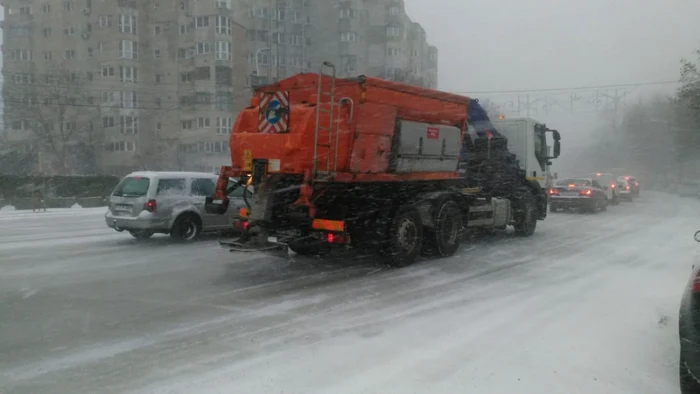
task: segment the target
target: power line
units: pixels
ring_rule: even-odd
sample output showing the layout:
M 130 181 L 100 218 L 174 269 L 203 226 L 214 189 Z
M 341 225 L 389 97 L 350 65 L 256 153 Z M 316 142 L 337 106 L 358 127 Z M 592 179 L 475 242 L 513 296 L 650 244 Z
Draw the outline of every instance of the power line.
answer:
M 621 84 L 597 85 L 567 87 L 551 88 L 516 90 L 504 90 L 482 91 L 458 91 L 453 93 L 462 94 L 486 94 L 509 93 L 520 93 L 541 92 L 562 91 L 585 90 L 616 88 L 642 86 L 656 85 L 673 84 L 681 83 L 677 80 L 667 80 L 665 81 L 658 81 L 644 82 Z

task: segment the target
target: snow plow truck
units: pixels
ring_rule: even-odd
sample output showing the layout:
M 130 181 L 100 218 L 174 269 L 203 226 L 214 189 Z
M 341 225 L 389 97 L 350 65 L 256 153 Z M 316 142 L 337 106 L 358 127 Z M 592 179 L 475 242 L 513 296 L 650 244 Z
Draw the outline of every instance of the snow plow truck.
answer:
M 224 244 L 234 252 L 258 251 L 321 255 L 336 247 L 368 247 L 385 257 L 390 265 L 399 267 L 411 264 L 419 254 L 450 256 L 457 251 L 466 234 L 473 228 L 504 229 L 510 225 L 519 236 L 532 236 L 539 220 L 546 219 L 547 195 L 544 185 L 546 168 L 560 152 L 559 132 L 531 119 L 509 119 L 492 122 L 476 99 L 449 93 L 371 77 L 337 78 L 334 64 L 325 61 L 317 73 L 302 73 L 256 89 L 248 107 L 241 111 L 234 123 L 230 139 L 231 165 L 221 168 L 215 193 L 205 201 L 208 214 L 225 214 L 229 205 L 228 195 L 237 187 L 251 187 L 256 191 L 239 211 L 245 230 L 240 238 Z M 552 157 L 548 157 L 547 134 L 554 140 Z

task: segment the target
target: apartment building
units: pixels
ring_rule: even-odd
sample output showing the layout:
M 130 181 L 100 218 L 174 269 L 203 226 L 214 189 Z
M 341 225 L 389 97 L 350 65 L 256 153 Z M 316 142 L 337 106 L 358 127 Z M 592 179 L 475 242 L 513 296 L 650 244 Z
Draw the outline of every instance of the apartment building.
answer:
M 3 28 L 4 119 L 7 142 L 13 149 L 41 151 L 43 159 L 34 170 L 46 173 L 85 173 L 96 172 L 120 174 L 139 169 L 179 169 L 213 171 L 229 161 L 228 136 L 238 110 L 247 105 L 252 85 L 274 81 L 301 72 L 315 72 L 325 59 L 336 63 L 339 76 L 374 75 L 432 87 L 437 85 L 437 50 L 426 42 L 424 30 L 405 15 L 402 0 L 389 0 L 0 0 L 5 12 Z

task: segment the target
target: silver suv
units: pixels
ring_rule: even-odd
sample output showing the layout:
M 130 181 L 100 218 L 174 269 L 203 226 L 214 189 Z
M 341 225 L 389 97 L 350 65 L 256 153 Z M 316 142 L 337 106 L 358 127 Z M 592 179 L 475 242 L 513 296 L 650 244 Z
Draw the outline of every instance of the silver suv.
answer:
M 126 176 L 117 186 L 110 197 L 108 210 L 105 215 L 106 225 L 118 231 L 127 231 L 136 238 L 141 239 L 149 238 L 155 233 L 164 233 L 179 241 L 189 241 L 195 239 L 204 231 L 232 230 L 238 217 L 239 209 L 246 206 L 243 196 L 244 187 L 240 187 L 231 193 L 231 203 L 226 215 L 208 214 L 204 209 L 206 197 L 213 195 L 219 176 L 209 173 L 187 172 L 135 172 Z M 246 198 L 252 198 L 252 189 L 246 189 Z M 235 183 L 232 179 L 229 184 Z

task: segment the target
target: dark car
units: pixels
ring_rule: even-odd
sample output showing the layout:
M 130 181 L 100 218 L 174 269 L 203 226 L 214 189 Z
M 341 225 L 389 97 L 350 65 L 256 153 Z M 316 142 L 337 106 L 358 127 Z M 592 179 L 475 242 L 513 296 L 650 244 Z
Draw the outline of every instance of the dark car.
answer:
M 553 213 L 560 209 L 577 208 L 588 212 L 595 213 L 599 210 L 606 210 L 608 203 L 607 193 L 603 188 L 598 181 L 588 178 L 569 178 L 558 181 L 554 187 L 549 190 L 549 199 L 550 209 Z
M 680 342 L 679 375 L 681 390 L 681 394 L 696 394 L 700 393 L 700 286 L 700 265 L 694 265 L 692 272 L 682 297 L 679 313 L 679 338 Z M 695 240 L 700 242 L 700 230 L 695 235 Z

